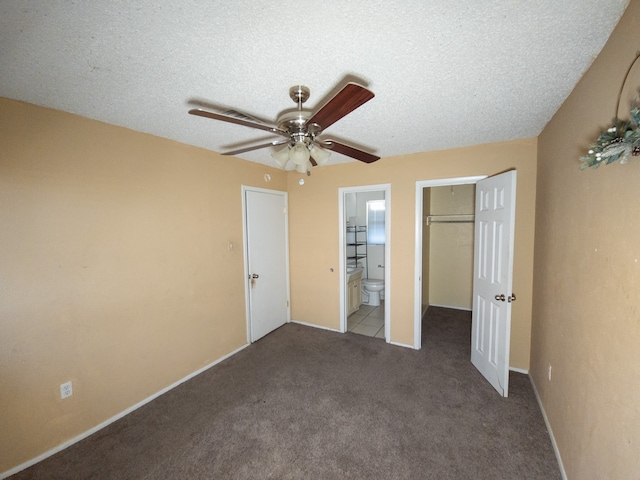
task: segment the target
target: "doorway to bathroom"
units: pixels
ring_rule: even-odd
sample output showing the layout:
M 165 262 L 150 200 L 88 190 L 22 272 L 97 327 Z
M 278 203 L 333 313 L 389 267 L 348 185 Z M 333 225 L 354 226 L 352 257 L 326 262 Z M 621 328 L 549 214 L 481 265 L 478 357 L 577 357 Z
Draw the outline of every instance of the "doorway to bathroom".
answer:
M 390 333 L 390 272 L 390 184 L 339 188 L 339 243 L 340 265 L 340 331 L 361 334 L 382 339 L 389 342 Z

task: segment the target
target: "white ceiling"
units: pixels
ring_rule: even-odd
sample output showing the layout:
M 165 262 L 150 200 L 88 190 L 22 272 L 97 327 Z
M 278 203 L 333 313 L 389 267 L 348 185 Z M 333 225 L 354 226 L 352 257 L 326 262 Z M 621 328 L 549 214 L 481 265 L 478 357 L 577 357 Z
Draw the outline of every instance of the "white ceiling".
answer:
M 199 100 L 243 111 L 272 123 L 280 111 L 296 107 L 287 95 L 290 87 L 299 83 L 311 88 L 311 97 L 304 107 L 314 109 L 347 80 L 355 80 L 373 91 L 376 97 L 326 130 L 331 137 L 362 148 L 383 157 L 538 136 L 602 48 L 627 5 L 628 0 L 462 0 L 454 3 L 448 0 L 345 0 L 281 2 L 258 0 L 184 0 L 176 1 L 138 0 L 4 0 L 0 2 L 0 96 L 46 106 L 220 152 L 251 140 L 279 139 L 262 131 L 188 115 L 189 101 Z M 238 155 L 252 161 L 271 164 L 270 148 Z M 349 157 L 333 154 L 330 163 L 351 161 Z

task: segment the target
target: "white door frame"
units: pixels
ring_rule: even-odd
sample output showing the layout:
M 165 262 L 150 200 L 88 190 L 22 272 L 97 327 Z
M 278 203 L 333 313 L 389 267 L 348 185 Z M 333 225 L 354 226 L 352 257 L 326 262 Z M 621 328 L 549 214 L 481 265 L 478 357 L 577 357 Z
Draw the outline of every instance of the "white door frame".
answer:
M 391 239 L 390 234 L 391 228 L 391 184 L 378 184 L 353 187 L 347 187 L 339 188 L 339 270 L 340 292 L 340 332 L 347 332 L 346 271 L 346 264 L 345 260 L 346 250 L 346 237 L 345 232 L 346 228 L 345 207 L 345 195 L 349 193 L 356 193 L 384 191 L 385 203 L 385 247 L 384 251 L 385 263 L 384 275 L 385 285 L 385 310 L 384 314 L 385 328 L 385 341 L 390 344 L 390 316 L 391 292 L 390 276 L 391 264 L 390 259 Z
M 285 206 L 288 211 L 288 193 L 283 191 L 267 189 L 256 187 L 241 185 L 242 207 L 243 248 L 244 274 L 245 302 L 246 329 L 247 333 L 247 343 L 252 343 L 251 322 L 251 313 L 249 284 L 248 243 L 247 221 L 246 200 L 246 192 L 250 191 L 264 193 L 279 195 L 284 196 Z M 285 237 L 286 279 L 287 301 L 287 318 L 286 323 L 291 322 L 290 291 L 289 247 L 288 224 L 288 220 L 285 224 Z M 232 244 L 230 240 L 229 250 Z
M 418 350 L 421 348 L 422 328 L 422 257 L 423 217 L 423 189 L 431 187 L 448 186 L 468 184 L 474 184 L 483 179 L 488 177 L 488 175 L 474 176 L 417 181 L 416 186 L 415 251 L 415 270 L 414 293 L 414 349 Z

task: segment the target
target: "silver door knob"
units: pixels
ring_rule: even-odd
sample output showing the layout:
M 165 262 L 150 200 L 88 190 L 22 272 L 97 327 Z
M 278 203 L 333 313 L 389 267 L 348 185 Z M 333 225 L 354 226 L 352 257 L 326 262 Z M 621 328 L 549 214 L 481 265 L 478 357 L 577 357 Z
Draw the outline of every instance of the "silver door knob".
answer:
M 506 299 L 505 295 L 503 294 L 499 295 L 495 295 L 495 298 L 496 300 L 504 302 Z
M 251 278 L 254 279 L 258 279 L 259 277 L 259 275 L 254 273 L 254 274 L 251 275 Z

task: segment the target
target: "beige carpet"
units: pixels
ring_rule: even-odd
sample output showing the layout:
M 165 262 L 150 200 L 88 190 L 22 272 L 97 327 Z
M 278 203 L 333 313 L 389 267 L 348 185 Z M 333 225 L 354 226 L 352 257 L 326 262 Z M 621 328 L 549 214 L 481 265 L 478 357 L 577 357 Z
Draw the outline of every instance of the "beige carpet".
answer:
M 511 374 L 510 397 L 503 400 L 470 364 L 470 313 L 433 307 L 428 310 L 423 327 L 424 343 L 420 351 L 388 345 L 382 340 L 349 333 L 341 334 L 289 323 L 243 351 L 70 448 L 10 478 L 14 479 L 439 479 L 560 479 L 559 468 L 527 375 Z

